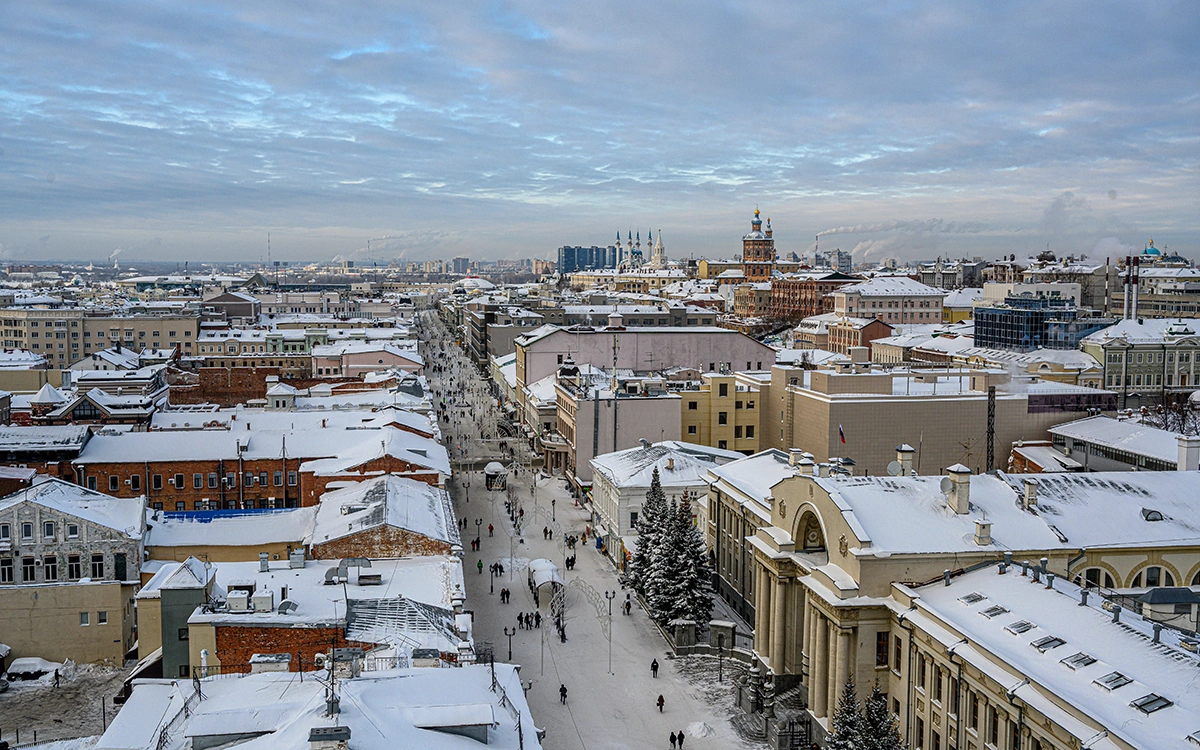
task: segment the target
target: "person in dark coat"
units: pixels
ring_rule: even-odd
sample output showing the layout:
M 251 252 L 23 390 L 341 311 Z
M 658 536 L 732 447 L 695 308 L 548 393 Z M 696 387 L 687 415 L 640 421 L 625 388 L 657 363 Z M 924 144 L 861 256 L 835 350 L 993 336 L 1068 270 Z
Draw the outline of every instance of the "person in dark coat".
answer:
M 560 698 L 560 702 L 565 705 L 567 696 L 567 689 L 564 684 L 560 684 L 560 690 L 559 688 Z
M 677 743 L 677 737 L 676 733 L 672 732 L 669 736 L 670 745 L 673 750 L 675 750 Z
M 661 714 L 663 711 L 665 702 L 664 698 L 662 694 L 659 694 L 657 701 L 657 706 Z
M 677 739 L 678 741 L 679 750 L 683 750 L 684 742 L 684 738 L 685 736 L 683 730 L 679 730 Z
M 652 661 L 650 666 L 653 678 L 657 678 L 658 671 L 659 669 L 659 665 L 656 659 L 652 660 Z

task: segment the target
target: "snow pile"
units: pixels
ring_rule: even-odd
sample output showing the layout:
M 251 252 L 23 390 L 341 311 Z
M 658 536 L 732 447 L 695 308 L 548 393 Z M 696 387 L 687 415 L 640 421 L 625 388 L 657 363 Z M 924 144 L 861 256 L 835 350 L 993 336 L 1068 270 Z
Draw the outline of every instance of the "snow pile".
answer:
M 688 736 L 694 738 L 701 737 L 703 738 L 715 736 L 716 732 L 713 727 L 706 723 L 697 721 L 692 723 L 687 726 L 686 732 Z
M 99 736 L 91 736 L 73 739 L 56 741 L 30 746 L 26 750 L 91 750 L 96 744 L 100 738 Z

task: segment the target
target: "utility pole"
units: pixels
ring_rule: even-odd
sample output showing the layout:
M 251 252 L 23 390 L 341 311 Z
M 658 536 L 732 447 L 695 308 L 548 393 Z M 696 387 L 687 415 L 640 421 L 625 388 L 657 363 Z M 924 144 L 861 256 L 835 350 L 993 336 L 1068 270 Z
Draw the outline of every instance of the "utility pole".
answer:
M 994 469 L 995 459 L 995 417 L 996 395 L 996 387 L 992 384 L 988 389 L 987 412 L 987 442 L 986 449 L 987 453 L 986 470 L 990 471 Z

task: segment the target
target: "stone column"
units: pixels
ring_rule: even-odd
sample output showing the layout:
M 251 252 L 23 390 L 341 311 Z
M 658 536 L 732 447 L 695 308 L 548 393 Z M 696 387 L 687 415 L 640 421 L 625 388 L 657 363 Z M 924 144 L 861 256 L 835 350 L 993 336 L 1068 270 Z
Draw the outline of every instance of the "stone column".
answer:
M 754 647 L 761 659 L 767 660 L 769 656 L 769 634 L 768 630 L 770 618 L 771 596 L 771 588 L 769 584 L 769 574 L 763 566 L 756 564 L 756 602 Z
M 775 586 L 772 598 L 771 653 L 771 663 L 775 674 L 783 674 L 785 667 L 785 618 L 787 599 L 787 581 L 782 578 L 776 578 L 774 582 Z
M 823 616 L 819 612 L 813 611 L 812 622 L 814 632 L 815 650 L 812 668 L 811 686 L 813 695 L 810 703 L 814 716 L 823 717 L 827 715 L 828 672 L 828 660 L 829 656 L 828 641 L 828 626 Z
M 836 712 L 841 687 L 837 681 L 838 677 L 837 654 L 839 629 L 832 620 L 826 619 L 828 644 L 826 660 L 826 675 L 827 715 L 831 718 Z
M 811 688 L 811 682 L 812 646 L 814 642 L 812 635 L 812 608 L 808 601 L 806 590 L 801 600 L 803 629 L 800 641 L 801 649 L 800 659 L 801 673 L 804 677 L 803 682 Z
M 851 657 L 851 630 L 839 628 L 837 632 L 836 653 L 836 683 L 837 691 L 836 695 L 840 697 L 841 691 L 849 678 L 849 664 Z

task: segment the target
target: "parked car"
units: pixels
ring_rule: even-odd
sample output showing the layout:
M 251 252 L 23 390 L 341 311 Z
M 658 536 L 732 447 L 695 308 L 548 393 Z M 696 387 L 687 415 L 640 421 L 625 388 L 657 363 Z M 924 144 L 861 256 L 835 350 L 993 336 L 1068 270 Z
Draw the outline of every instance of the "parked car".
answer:
M 9 680 L 35 679 L 63 668 L 61 663 L 49 661 L 38 657 L 24 657 L 13 660 L 8 668 L 7 675 Z
M 0 693 L 7 691 L 9 687 L 9 683 L 5 678 L 0 678 Z

